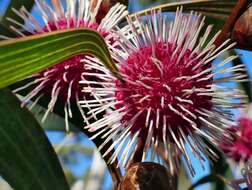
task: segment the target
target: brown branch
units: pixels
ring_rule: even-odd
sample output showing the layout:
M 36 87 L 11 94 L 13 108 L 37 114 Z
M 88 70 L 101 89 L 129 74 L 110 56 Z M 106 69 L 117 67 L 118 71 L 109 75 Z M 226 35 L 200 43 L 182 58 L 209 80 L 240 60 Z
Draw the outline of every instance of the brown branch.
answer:
M 138 162 L 141 162 L 142 160 L 143 153 L 145 144 L 146 138 L 145 139 L 141 138 L 139 138 L 139 139 L 136 150 L 132 159 L 127 167 L 129 168 L 132 164 L 134 164 Z
M 122 175 L 121 172 L 117 166 L 118 165 L 118 161 L 116 158 L 116 162 L 115 160 L 112 164 L 108 164 L 107 162 L 107 166 L 112 178 L 114 188 L 118 186 L 118 185 L 122 179 Z M 108 154 L 104 159 L 105 160 L 109 160 L 109 159 L 113 154 L 114 150 Z
M 220 46 L 223 42 L 231 36 L 231 33 L 234 27 L 237 20 L 242 13 L 245 9 L 248 3 L 248 1 L 246 0 L 238 0 L 237 4 L 236 5 L 233 9 L 222 30 L 218 37 L 215 41 L 215 43 L 216 47 Z

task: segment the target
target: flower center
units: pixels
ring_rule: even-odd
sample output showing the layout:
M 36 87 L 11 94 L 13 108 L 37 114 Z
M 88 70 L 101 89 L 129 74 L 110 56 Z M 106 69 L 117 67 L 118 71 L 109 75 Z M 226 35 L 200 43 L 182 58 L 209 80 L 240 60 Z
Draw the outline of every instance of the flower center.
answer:
M 201 65 L 197 54 L 188 49 L 182 54 L 182 48 L 175 53 L 176 46 L 160 42 L 151 47 L 143 47 L 131 54 L 125 62 L 121 64 L 120 71 L 125 79 L 122 83 L 118 79 L 116 83 L 117 91 L 115 95 L 117 100 L 121 103 L 117 104 L 117 108 L 125 108 L 126 112 L 121 122 L 124 123 L 134 123 L 131 129 L 133 133 L 140 130 L 145 137 L 148 130 L 146 125 L 150 126 L 152 121 L 154 135 L 162 137 L 163 129 L 164 124 L 175 133 L 179 133 L 178 127 L 182 129 L 184 133 L 188 133 L 188 129 L 192 130 L 191 124 L 196 123 L 199 127 L 199 122 L 197 117 L 199 109 L 211 109 L 212 105 L 211 100 L 210 90 L 212 82 L 212 78 L 206 79 L 210 73 L 203 72 L 212 65 Z M 168 130 L 166 135 L 169 135 Z

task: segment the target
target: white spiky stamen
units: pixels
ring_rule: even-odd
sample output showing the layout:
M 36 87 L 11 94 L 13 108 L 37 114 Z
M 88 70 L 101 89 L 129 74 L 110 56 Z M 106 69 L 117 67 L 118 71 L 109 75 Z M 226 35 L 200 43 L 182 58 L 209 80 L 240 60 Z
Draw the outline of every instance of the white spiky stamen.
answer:
M 116 96 L 116 92 L 128 92 L 133 89 L 118 87 L 115 82 L 115 78 L 106 67 L 95 58 L 90 61 L 86 61 L 85 66 L 87 70 L 83 75 L 95 75 L 101 80 L 100 87 L 96 87 L 92 85 L 96 81 L 82 81 L 84 87 L 84 91 L 96 95 L 97 99 L 91 101 L 85 100 L 80 102 L 82 108 L 88 106 L 95 113 L 111 108 L 105 117 L 85 127 L 94 133 L 94 138 L 102 134 L 99 130 L 107 131 L 106 136 L 101 136 L 107 140 L 99 147 L 101 150 L 108 140 L 114 139 L 114 143 L 109 147 L 104 156 L 115 147 L 115 151 L 110 160 L 112 163 L 116 157 L 120 157 L 119 162 L 125 167 L 129 162 L 136 149 L 138 139 L 141 138 L 141 131 L 145 128 L 148 133 L 146 134 L 144 150 L 142 160 L 147 160 L 150 149 L 155 149 L 157 154 L 152 152 L 150 158 L 156 158 L 166 165 L 173 172 L 177 171 L 179 164 L 180 155 L 183 155 L 190 172 L 194 175 L 195 171 L 192 165 L 188 151 L 191 151 L 203 166 L 204 159 L 203 154 L 212 159 L 216 159 L 217 155 L 208 147 L 202 139 L 202 136 L 215 144 L 219 142 L 221 135 L 225 128 L 233 124 L 228 109 L 235 108 L 241 104 L 245 97 L 241 91 L 237 89 L 226 87 L 227 83 L 235 81 L 241 82 L 247 80 L 245 75 L 231 74 L 235 72 L 245 71 L 242 65 L 231 67 L 225 65 L 237 57 L 232 55 L 216 65 L 211 65 L 207 67 L 216 58 L 234 46 L 234 44 L 229 44 L 229 40 L 223 43 L 220 47 L 216 48 L 214 42 L 219 33 L 217 33 L 209 42 L 208 39 L 212 26 L 208 26 L 203 36 L 199 37 L 204 25 L 204 19 L 198 14 L 191 12 L 189 16 L 184 16 L 181 10 L 177 10 L 174 22 L 169 22 L 167 17 L 153 11 L 151 18 L 147 17 L 143 25 L 138 17 L 133 19 L 128 18 L 128 25 L 118 31 L 121 41 L 117 43 L 120 48 L 112 49 L 112 56 L 119 64 L 117 65 L 120 71 L 122 64 L 129 72 L 133 71 L 126 62 L 130 55 L 144 47 L 152 47 L 152 55 L 151 60 L 154 66 L 163 78 L 165 69 L 161 59 L 160 61 L 155 54 L 155 49 L 158 42 L 166 43 L 171 45 L 173 49 L 170 60 L 176 65 L 180 64 L 183 57 L 190 49 L 189 62 L 184 62 L 184 67 L 189 68 L 191 63 L 198 62 L 191 68 L 194 72 L 197 69 L 206 67 L 207 68 L 194 75 L 177 77 L 174 81 L 182 81 L 182 80 L 199 82 L 213 80 L 203 88 L 194 87 L 182 90 L 182 95 L 174 97 L 178 105 L 174 106 L 168 102 L 165 96 L 160 96 L 160 106 L 158 109 L 153 107 L 142 107 L 136 108 L 135 105 L 141 105 L 152 100 L 150 95 L 138 94 L 129 95 L 125 100 L 118 100 Z M 124 73 L 121 73 L 124 82 L 147 91 L 152 91 L 156 90 L 149 83 L 153 81 L 160 81 L 159 77 L 146 76 L 142 76 L 137 80 L 133 80 Z M 193 112 L 184 105 L 189 105 L 193 106 L 194 102 L 190 98 L 194 93 L 198 97 L 211 97 L 209 100 L 213 106 L 210 110 L 200 107 Z M 172 126 L 168 121 L 169 115 L 161 114 L 165 109 L 188 123 L 188 129 L 184 126 Z M 143 111 L 146 115 L 145 120 L 145 126 L 132 132 L 132 128 Z M 140 110 L 128 120 L 122 119 L 133 109 Z M 168 84 L 162 84 L 168 93 L 172 93 L 174 89 Z M 100 71 L 99 76 L 91 72 L 92 68 Z M 160 137 L 153 132 L 162 130 L 162 137 Z M 127 99 L 136 103 L 133 105 L 128 104 Z M 147 66 L 147 60 L 141 67 Z M 127 33 L 123 32 L 127 27 Z M 195 123 L 196 119 L 200 123 Z M 178 129 L 174 132 L 175 127 Z
M 127 15 L 126 6 L 122 5 L 118 3 L 111 8 L 102 20 L 100 24 L 96 23 L 96 17 L 101 4 L 102 0 L 96 2 L 92 0 L 58 0 L 58 7 L 52 7 L 43 0 L 35 0 L 38 11 L 44 23 L 41 23 L 30 13 L 23 7 L 19 10 L 13 9 L 14 13 L 18 16 L 23 19 L 25 24 L 20 23 L 11 18 L 7 19 L 13 24 L 10 28 L 20 37 L 23 37 L 27 35 L 33 35 L 50 32 L 56 30 L 71 28 L 93 27 L 91 25 L 95 23 L 98 24 L 96 30 L 101 33 L 105 30 L 107 32 L 105 40 L 109 46 L 112 45 L 110 41 L 114 38 L 112 34 L 109 33 L 118 22 Z M 75 100 L 86 124 L 89 124 L 87 116 L 84 113 L 79 103 L 79 92 L 73 92 L 72 86 L 73 80 L 69 79 L 67 70 L 69 66 L 65 66 L 66 71 L 61 79 L 56 82 L 51 90 L 51 98 L 46 112 L 42 120 L 45 121 L 49 113 L 53 111 L 56 103 L 58 101 L 63 89 L 59 84 L 62 79 L 69 84 L 68 89 L 64 89 L 66 92 L 66 101 L 64 105 L 66 131 L 69 129 L 68 118 L 72 118 L 71 99 Z M 38 102 L 43 97 L 44 93 L 43 91 L 46 83 L 54 74 L 55 70 L 49 68 L 48 71 L 44 72 L 43 76 L 37 74 L 33 75 L 36 79 L 22 87 L 16 89 L 14 92 L 17 93 L 33 85 L 38 85 L 29 94 L 25 96 L 22 105 L 23 106 L 31 101 Z M 63 19 L 67 24 L 67 26 L 62 27 L 60 23 Z M 87 57 L 89 64 L 92 64 L 92 57 Z M 35 104 L 31 105 L 30 109 L 32 109 Z M 84 64 L 84 61 L 80 61 Z M 4 37 L 6 39 L 10 38 Z

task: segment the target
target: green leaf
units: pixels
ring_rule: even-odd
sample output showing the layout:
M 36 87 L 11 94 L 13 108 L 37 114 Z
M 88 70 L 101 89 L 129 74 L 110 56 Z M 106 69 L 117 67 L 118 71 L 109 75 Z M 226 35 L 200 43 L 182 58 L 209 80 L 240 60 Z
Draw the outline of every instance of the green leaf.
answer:
M 20 108 L 20 102 L 9 90 L 5 89 L 0 91 L 0 116 L 1 120 L 0 125 L 0 175 L 16 190 L 69 190 L 66 180 L 56 154 L 42 129 L 28 110 Z
M 136 16 L 134 15 L 140 16 L 151 13 L 151 11 L 156 10 L 160 10 L 164 12 L 167 11 L 175 11 L 179 6 L 183 6 L 183 10 L 186 11 L 196 11 L 208 16 L 219 19 L 226 20 L 229 15 L 232 9 L 235 5 L 236 4 L 236 0 L 191 0 L 189 1 L 184 1 L 168 3 L 160 5 L 131 14 L 130 16 Z
M 215 182 L 219 182 L 223 183 L 225 182 L 223 178 L 217 175 L 211 174 L 209 175 L 208 175 L 204 177 L 199 180 L 188 189 L 188 190 L 192 190 L 201 185 L 208 183 Z
M 47 34 L 33 36 L 20 39 L 16 39 L 0 42 L 0 88 L 4 86 L 12 84 L 19 80 L 21 80 L 33 73 L 40 71 L 74 55 L 82 53 L 94 55 L 101 59 L 106 66 L 118 77 L 117 69 L 110 55 L 105 42 L 101 36 L 95 31 L 87 29 L 79 29 L 77 30 L 67 30 L 49 33 Z M 78 129 L 89 137 L 90 137 L 94 134 L 83 128 L 83 119 L 77 107 L 73 102 L 72 107 L 73 116 L 70 120 Z M 64 118 L 64 107 L 63 103 L 59 101 L 53 111 Z M 48 98 L 45 96 L 40 99 L 38 104 L 46 108 L 48 104 Z M 98 148 L 105 140 L 96 137 L 93 141 Z M 102 155 L 112 143 L 110 140 L 101 151 Z M 109 170 L 118 170 L 112 165 L 108 165 Z M 109 155 L 103 159 L 107 162 L 111 155 Z M 11 87 L 15 88 L 15 84 Z
M 10 3 L 1 21 L 4 25 L 8 26 L 10 24 L 8 20 L 7 19 L 7 18 L 11 18 L 20 23 L 23 23 L 23 19 L 19 16 L 18 16 L 14 13 L 12 9 L 15 8 L 13 9 L 19 10 L 23 5 L 29 13 L 32 8 L 34 4 L 34 0 L 10 0 Z
M 8 40 L 0 42 L 0 88 L 7 86 L 25 78 L 30 75 L 34 73 L 38 72 L 51 66 L 74 55 L 83 53 L 87 54 L 91 54 L 99 58 L 111 71 L 113 73 L 118 76 L 117 68 L 111 57 L 107 48 L 106 43 L 103 38 L 99 33 L 93 30 L 89 29 L 72 29 L 68 30 L 64 30 L 50 33 L 26 37 L 25 38 Z

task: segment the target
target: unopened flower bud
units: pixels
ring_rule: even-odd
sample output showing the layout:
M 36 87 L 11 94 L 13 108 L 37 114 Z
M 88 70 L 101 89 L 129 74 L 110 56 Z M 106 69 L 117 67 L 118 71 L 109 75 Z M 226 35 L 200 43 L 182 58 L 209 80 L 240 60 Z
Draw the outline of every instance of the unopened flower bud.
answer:
M 251 25 L 252 21 L 252 7 L 249 7 L 240 17 L 237 21 L 235 25 L 235 27 L 232 35 L 232 39 L 236 40 L 239 46 L 240 45 L 244 47 L 247 47 L 252 45 L 252 29 Z
M 176 188 L 176 185 L 174 185 L 174 177 L 169 173 L 168 172 L 165 167 L 159 164 L 154 163 L 150 162 L 143 162 L 141 163 L 136 163 L 130 166 L 130 167 L 127 171 L 125 176 L 120 184 L 118 188 L 118 190 L 152 190 L 156 189 L 161 190 L 172 190 Z

